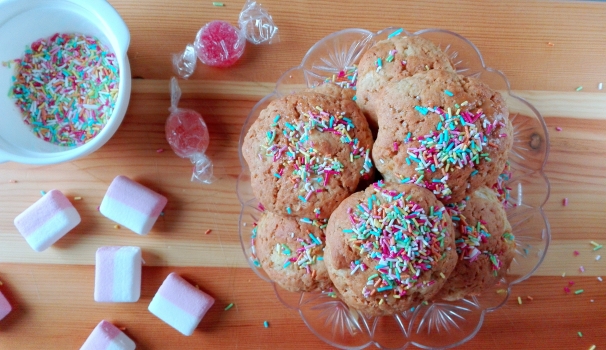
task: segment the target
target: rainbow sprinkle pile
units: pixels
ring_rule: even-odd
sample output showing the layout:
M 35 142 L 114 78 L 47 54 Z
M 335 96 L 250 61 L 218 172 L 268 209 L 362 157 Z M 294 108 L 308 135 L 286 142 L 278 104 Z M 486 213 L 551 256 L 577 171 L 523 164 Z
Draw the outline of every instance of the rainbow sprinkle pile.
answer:
M 344 229 L 343 233 L 351 235 L 350 240 L 363 258 L 373 260 L 376 264 L 374 273 L 368 277 L 368 282 L 361 292 L 366 299 L 385 292 L 381 301 L 391 295 L 397 299 L 405 295 L 408 290 L 416 286 L 422 272 L 430 270 L 443 258 L 444 252 L 450 248 L 444 246 L 444 240 L 448 234 L 444 208 L 429 207 L 429 214 L 412 200 L 412 195 L 386 189 L 383 181 L 373 184 L 375 193 L 364 203 L 360 203 L 354 208 L 349 208 L 348 213 L 352 225 L 350 229 Z M 357 260 L 351 262 L 351 275 L 369 268 L 364 262 Z M 432 280 L 422 283 L 430 285 L 436 282 Z
M 346 67 L 337 74 L 333 74 L 332 76 L 325 79 L 325 83 L 331 82 L 341 87 L 342 88 L 346 88 L 355 90 L 356 88 L 358 73 L 357 64 L 350 67 Z
M 461 111 L 461 107 L 468 106 L 468 101 L 459 104 L 455 104 L 455 112 L 450 108 L 416 106 L 415 109 L 421 114 L 425 116 L 431 113 L 438 115 L 440 119 L 435 129 L 430 134 L 414 137 L 410 131 L 403 141 L 403 145 L 415 141 L 419 142 L 419 147 L 408 147 L 407 152 L 408 156 L 406 160 L 408 166 L 414 166 L 417 173 L 411 177 L 401 178 L 401 183 L 413 183 L 424 187 L 430 190 L 440 199 L 449 199 L 452 193 L 448 185 L 449 173 L 467 166 L 474 167 L 482 161 L 491 162 L 486 147 L 498 147 L 487 139 L 487 135 L 497 128 L 506 126 L 502 122 L 495 120 L 492 124 L 480 108 L 473 113 L 469 111 Z M 441 178 L 425 179 L 426 172 L 443 174 Z M 479 170 L 473 170 L 470 176 L 475 176 Z M 507 137 L 507 134 L 500 134 L 499 137 Z M 475 124 L 480 120 L 480 128 Z M 445 94 L 450 93 L 446 89 Z M 396 143 L 394 149 L 398 148 Z
M 300 246 L 294 252 L 288 245 L 277 243 L 275 248 L 277 253 L 287 256 L 282 267 L 287 269 L 289 266 L 293 266 L 298 269 L 305 269 L 307 273 L 315 277 L 316 271 L 311 269 L 311 265 L 315 265 L 317 261 L 323 261 L 323 251 L 325 244 L 325 237 L 316 237 L 312 232 L 307 232 L 308 236 L 307 238 L 298 238 L 296 239 Z M 293 232 L 290 236 L 294 236 Z
M 113 113 L 119 82 L 118 64 L 115 55 L 109 52 L 96 38 L 77 34 L 56 34 L 49 38 L 37 40 L 27 48 L 23 57 L 3 64 L 10 67 L 14 64 L 16 73 L 9 94 L 23 114 L 23 120 L 40 139 L 62 146 L 79 146 L 89 141 L 101 131 Z
M 499 258 L 498 254 L 494 254 L 486 250 L 481 252 L 478 248 L 482 243 L 486 243 L 490 235 L 485 226 L 487 223 L 481 220 L 477 222 L 476 226 L 472 226 L 467 223 L 466 218 L 462 213 L 468 202 L 470 197 L 466 197 L 463 201 L 446 205 L 446 210 L 450 216 L 456 229 L 461 233 L 460 238 L 455 240 L 457 252 L 460 258 L 474 262 L 482 254 L 488 256 L 492 264 L 492 270 L 495 277 L 502 266 L 502 263 Z M 511 242 L 515 239 L 514 235 L 509 232 L 504 232 L 501 239 Z
M 370 151 L 359 145 L 359 139 L 350 137 L 349 132 L 356 127 L 351 119 L 347 118 L 344 112 L 337 114 L 330 114 L 317 106 L 316 109 L 303 114 L 305 118 L 294 125 L 286 121 L 281 121 L 281 115 L 275 115 L 271 130 L 267 132 L 266 137 L 265 156 L 272 158 L 274 162 L 279 162 L 281 165 L 278 172 L 273 175 L 279 179 L 285 176 L 284 172 L 285 168 L 293 168 L 292 173 L 288 177 L 300 191 L 299 200 L 303 202 L 308 202 L 313 194 L 323 192 L 332 176 L 339 176 L 343 171 L 344 166 L 336 157 L 320 154 L 310 139 L 311 132 L 330 133 L 339 138 L 340 142 L 350 146 L 349 160 L 353 163 L 357 158 L 363 158 L 364 160 L 360 174 L 364 175 L 369 173 L 372 167 L 372 162 L 369 155 Z M 275 143 L 279 137 L 285 138 L 286 144 Z M 282 134 L 278 133 L 276 129 L 281 122 L 283 126 Z M 287 213 L 292 214 L 291 209 L 287 208 Z M 320 214 L 317 209 L 316 215 Z

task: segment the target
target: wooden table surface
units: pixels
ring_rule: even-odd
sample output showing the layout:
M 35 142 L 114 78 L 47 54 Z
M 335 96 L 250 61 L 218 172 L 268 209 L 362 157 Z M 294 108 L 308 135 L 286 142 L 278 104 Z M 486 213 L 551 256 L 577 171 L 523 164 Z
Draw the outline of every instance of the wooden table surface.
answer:
M 208 154 L 214 162 L 217 181 L 211 186 L 190 183 L 190 163 L 172 154 L 164 137 L 164 124 L 169 108 L 168 79 L 173 75 L 169 56 L 193 40 L 198 29 L 209 20 L 222 19 L 236 23 L 243 1 L 224 0 L 225 7 L 213 7 L 211 0 L 110 0 L 131 30 L 129 57 L 134 79 L 129 110 L 119 130 L 107 144 L 91 156 L 67 164 L 38 166 L 10 163 L 0 164 L 0 289 L 16 308 L 0 325 L 0 349 L 78 349 L 101 318 L 121 325 L 141 349 L 258 348 L 262 349 L 329 348 L 309 332 L 298 315 L 279 304 L 270 285 L 257 277 L 247 266 L 238 238 L 238 217 L 240 206 L 234 189 L 240 169 L 237 148 L 241 125 L 254 103 L 271 90 L 273 83 L 285 70 L 298 64 L 309 47 L 327 34 L 350 26 L 378 30 L 392 24 L 412 31 L 436 26 L 460 33 L 478 46 L 489 66 L 502 70 L 510 79 L 513 89 L 537 106 L 548 124 L 552 150 L 545 170 L 551 182 L 551 198 L 544 207 L 552 228 L 552 243 L 543 265 L 531 279 L 513 287 L 511 300 L 498 311 L 487 315 L 481 332 L 461 348 L 554 349 L 587 349 L 595 343 L 598 349 L 606 348 L 606 285 L 595 278 L 606 275 L 606 259 L 596 261 L 596 255 L 606 251 L 592 251 L 590 241 L 606 244 L 606 91 L 598 91 L 598 83 L 606 81 L 606 4 L 597 2 L 516 1 L 377 1 L 263 0 L 280 29 L 281 43 L 268 46 L 248 46 L 242 59 L 231 69 L 215 69 L 199 65 L 193 77 L 183 83 L 184 97 L 180 106 L 195 109 L 204 115 L 212 137 Z M 138 236 L 125 229 L 117 229 L 96 210 L 109 183 L 117 175 L 124 174 L 168 196 L 166 211 L 148 236 Z M 40 190 L 60 189 L 70 197 L 81 196 L 74 204 L 82 216 L 82 224 L 44 253 L 33 252 L 13 227 L 13 218 L 40 197 Z M 104 245 L 141 245 L 145 261 L 141 301 L 128 304 L 100 304 L 93 301 L 95 249 Z M 217 302 L 192 337 L 184 337 L 147 312 L 147 306 L 166 274 L 176 271 L 215 297 Z M 576 295 L 562 291 L 570 280 L 585 293 Z M 515 296 L 534 297 L 518 306 Z M 222 311 L 228 303 L 236 304 L 232 310 Z M 561 205 L 566 196 L 570 205 Z M 262 327 L 266 319 L 271 327 Z

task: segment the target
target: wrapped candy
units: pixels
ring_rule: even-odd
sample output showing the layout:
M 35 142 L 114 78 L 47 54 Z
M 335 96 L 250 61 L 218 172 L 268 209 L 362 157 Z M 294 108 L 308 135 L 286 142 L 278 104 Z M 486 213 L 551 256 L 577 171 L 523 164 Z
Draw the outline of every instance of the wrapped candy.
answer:
M 224 21 L 212 21 L 203 26 L 198 32 L 194 44 L 188 44 L 183 52 L 173 55 L 173 66 L 176 74 L 185 79 L 189 78 L 196 69 L 196 57 L 204 64 L 215 67 L 228 67 L 234 64 L 243 54 L 247 40 L 254 44 L 270 44 L 279 42 L 278 28 L 275 24 L 271 15 L 257 1 L 247 0 L 239 16 L 239 29 Z
M 217 67 L 227 67 L 232 65 L 243 55 L 246 42 L 246 38 L 239 29 L 224 21 L 213 21 L 208 23 L 200 29 L 194 42 L 197 56 L 201 62 L 207 65 Z
M 166 138 L 173 151 L 180 157 L 185 158 L 189 158 L 194 165 L 193 173 L 191 181 L 209 184 L 213 179 L 213 165 L 209 158 L 205 154 L 209 144 L 209 135 L 207 126 L 200 114 L 195 111 L 188 109 L 182 109 L 177 107 L 181 96 L 181 90 L 175 77 L 172 77 L 170 86 L 171 94 L 171 101 L 170 114 L 166 122 L 165 127 Z

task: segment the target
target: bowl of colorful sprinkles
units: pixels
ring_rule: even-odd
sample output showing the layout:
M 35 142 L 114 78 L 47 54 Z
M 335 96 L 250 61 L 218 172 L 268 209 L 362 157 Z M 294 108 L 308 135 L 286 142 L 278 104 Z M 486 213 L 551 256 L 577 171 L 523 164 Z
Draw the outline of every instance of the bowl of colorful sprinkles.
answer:
M 0 107 L 3 126 L 0 130 L 0 161 L 10 161 L 32 164 L 51 164 L 74 160 L 94 152 L 111 138 L 123 120 L 129 101 L 131 86 L 130 68 L 127 54 L 130 38 L 128 29 L 117 12 L 104 0 L 9 1 L 0 1 L 0 69 Z
M 543 261 L 550 241 L 550 227 L 542 208 L 549 196 L 550 186 L 543 170 L 549 153 L 548 133 L 542 116 L 530 103 L 516 95 L 503 73 L 485 65 L 479 50 L 470 41 L 458 34 L 440 29 L 428 29 L 410 33 L 400 28 L 388 28 L 375 33 L 362 29 L 348 29 L 330 34 L 311 47 L 300 64 L 283 74 L 272 93 L 265 97 L 253 108 L 244 124 L 240 139 L 240 157 L 242 168 L 237 185 L 237 194 L 242 206 L 239 227 L 242 249 L 251 268 L 263 280 L 273 284 L 276 296 L 286 307 L 297 311 L 310 331 L 328 344 L 342 349 L 360 349 L 373 346 L 383 349 L 404 349 L 411 345 L 427 349 L 447 348 L 461 345 L 475 336 L 481 329 L 485 315 L 496 311 L 509 300 L 512 286 L 525 280 L 533 274 Z M 515 242 L 515 253 L 509 269 L 495 285 L 479 294 L 454 301 L 438 299 L 416 305 L 405 311 L 388 316 L 369 316 L 348 306 L 340 298 L 339 291 L 331 289 L 320 292 L 293 293 L 280 288 L 262 268 L 256 256 L 255 243 L 258 222 L 265 209 L 252 192 L 250 171 L 242 155 L 241 148 L 245 135 L 259 115 L 272 101 L 292 93 L 330 82 L 355 90 L 357 77 L 357 65 L 363 53 L 374 43 L 395 35 L 419 36 L 431 41 L 449 56 L 458 74 L 475 77 L 501 93 L 507 105 L 513 128 L 513 147 L 509 154 L 506 168 L 493 188 L 502 203 L 512 231 L 506 238 Z

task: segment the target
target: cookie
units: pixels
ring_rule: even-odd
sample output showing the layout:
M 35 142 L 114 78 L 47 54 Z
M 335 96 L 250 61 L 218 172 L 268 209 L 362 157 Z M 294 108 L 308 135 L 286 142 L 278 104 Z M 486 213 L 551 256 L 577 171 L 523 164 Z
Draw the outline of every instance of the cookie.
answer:
M 494 285 L 506 274 L 515 254 L 515 244 L 511 226 L 508 221 L 502 204 L 494 191 L 484 186 L 477 190 L 455 210 L 460 213 L 452 216 L 455 224 L 457 253 L 459 258 L 454 270 L 439 293 L 438 298 L 449 300 L 455 300 L 470 296 L 478 295 Z
M 504 168 L 513 142 L 513 128 L 508 116 L 508 109 L 502 96 L 477 79 L 462 76 L 442 70 L 430 70 L 386 86 L 377 102 L 379 116 L 379 130 L 372 152 L 377 170 L 390 182 L 416 183 L 429 189 L 444 203 L 458 202 L 483 185 L 493 185 Z
M 260 114 L 245 136 L 242 152 L 250 170 L 253 193 L 266 209 L 277 214 L 321 219 L 327 218 L 341 201 L 355 191 L 360 179 L 370 175 L 372 171 L 372 162 L 369 157 L 373 141 L 367 122 L 355 102 L 315 92 L 300 92 L 273 101 Z
M 376 130 L 378 125 L 377 104 L 381 91 L 387 83 L 399 81 L 429 70 L 445 70 L 454 74 L 455 70 L 448 56 L 430 41 L 418 36 L 397 36 L 377 42 L 363 54 L 358 66 L 356 101 L 368 119 L 371 129 Z
M 294 218 L 277 215 L 266 211 L 258 222 L 254 244 L 256 256 L 262 267 L 271 279 L 281 287 L 292 292 L 306 292 L 318 290 L 326 290 L 332 286 L 323 260 L 325 241 L 324 229 L 326 225 L 325 220 L 321 222 L 306 223 Z
M 345 88 L 331 82 L 326 82 L 316 87 L 309 89 L 304 90 L 307 92 L 311 92 L 320 93 L 329 96 L 344 100 L 354 100 L 355 95 L 357 91 L 351 88 Z
M 370 316 L 388 315 L 404 311 L 431 298 L 439 291 L 456 264 L 457 256 L 454 243 L 454 229 L 450 218 L 444 207 L 431 192 L 418 186 L 407 184 L 389 184 L 379 181 L 362 192 L 357 192 L 343 201 L 330 217 L 326 233 L 326 244 L 324 260 L 330 277 L 344 302 L 350 306 Z

